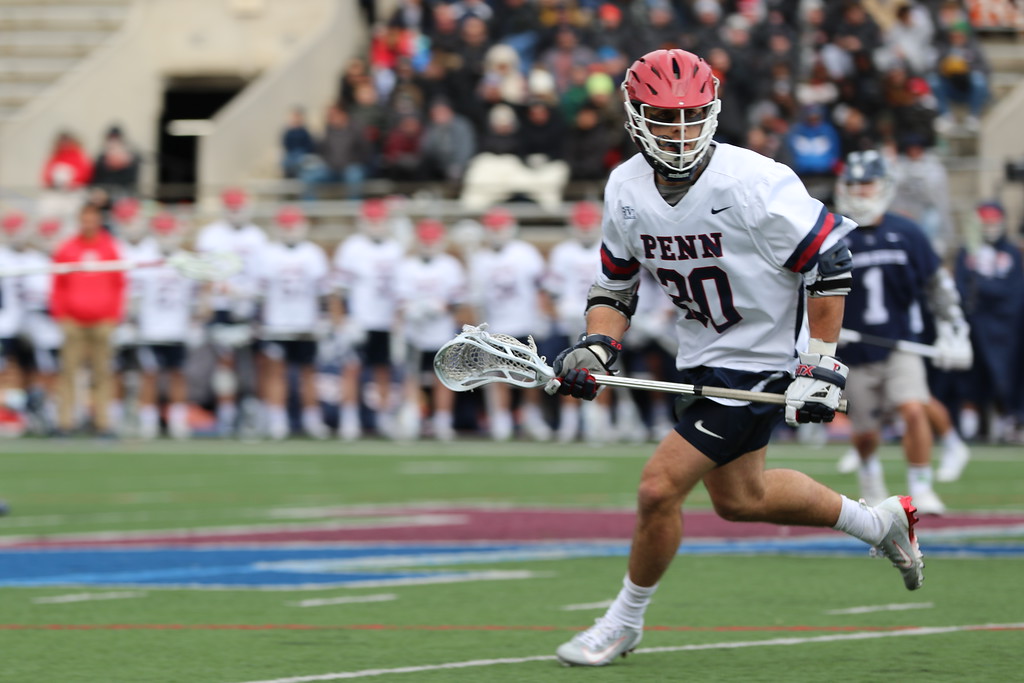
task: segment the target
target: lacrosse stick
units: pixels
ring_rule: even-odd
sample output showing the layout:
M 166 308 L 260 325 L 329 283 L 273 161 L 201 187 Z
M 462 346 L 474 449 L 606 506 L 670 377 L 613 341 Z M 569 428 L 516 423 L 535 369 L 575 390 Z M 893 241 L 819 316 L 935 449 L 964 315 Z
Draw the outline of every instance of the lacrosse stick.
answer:
M 527 345 L 508 335 L 488 333 L 484 324 L 478 327 L 465 325 L 462 332 L 443 346 L 437 353 L 434 360 L 434 370 L 442 384 L 454 391 L 468 391 L 493 382 L 504 383 L 526 388 L 544 387 L 548 394 L 556 393 L 559 383 L 554 372 L 538 354 L 531 336 Z M 612 386 L 679 394 L 784 405 L 787 401 L 783 394 L 668 382 L 598 374 L 593 376 L 599 385 Z M 847 402 L 842 399 L 838 412 L 846 412 Z
M 861 333 L 850 329 L 842 328 L 840 334 L 840 341 L 848 343 L 862 343 L 914 354 L 925 357 L 934 358 L 938 357 L 940 353 L 936 347 L 921 343 L 907 340 L 897 339 Z
M 121 260 L 62 263 L 55 263 L 44 266 L 0 270 L 0 277 L 12 277 L 42 274 L 64 274 L 82 272 L 90 273 L 124 271 L 150 267 L 170 266 L 189 279 L 208 281 L 217 281 L 227 279 L 241 271 L 243 265 L 240 257 L 236 254 L 228 252 L 216 253 L 196 253 L 180 251 L 167 258 L 144 261 Z

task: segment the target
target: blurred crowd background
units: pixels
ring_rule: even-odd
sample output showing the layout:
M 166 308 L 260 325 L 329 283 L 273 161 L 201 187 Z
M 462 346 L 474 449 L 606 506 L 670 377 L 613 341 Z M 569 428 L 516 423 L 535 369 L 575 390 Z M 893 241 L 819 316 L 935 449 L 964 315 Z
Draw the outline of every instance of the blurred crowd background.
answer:
M 880 148 L 891 161 L 897 187 L 893 210 L 915 219 L 956 274 L 975 332 L 1017 351 L 1013 367 L 991 367 L 979 352 L 975 369 L 944 380 L 941 396 L 957 416 L 973 411 L 965 437 L 1019 442 L 1023 423 L 1024 287 L 1015 203 L 1024 179 L 1024 164 L 1011 159 L 983 159 L 1001 177 L 991 191 L 960 190 L 998 99 L 1008 91 L 989 55 L 994 46 L 1019 51 L 1020 9 L 1008 2 L 844 0 L 371 0 L 358 3 L 360 47 L 335 66 L 329 103 L 314 109 L 296 98 L 277 127 L 271 172 L 203 186 L 169 151 L 156 155 L 112 110 L 99 140 L 82 138 L 70 111 L 38 173 L 38 188 L 0 187 L 5 246 L 0 250 L 0 340 L 3 344 L 0 426 L 7 435 L 62 435 L 91 431 L 109 438 L 206 435 L 281 438 L 286 436 L 420 438 L 646 439 L 670 420 L 668 402 L 649 394 L 613 393 L 583 410 L 536 394 L 451 396 L 432 382 L 428 357 L 465 322 L 488 321 L 496 331 L 533 337 L 550 357 L 581 331 L 583 295 L 595 268 L 602 185 L 610 170 L 635 151 L 624 129 L 619 85 L 630 62 L 654 48 L 681 47 L 707 58 L 720 82 L 722 107 L 716 139 L 755 150 L 795 169 L 813 194 L 829 204 L 840 162 L 849 151 Z M 626 373 L 663 379 L 672 377 L 671 308 L 645 297 L 627 341 Z M 215 283 L 189 276 L 170 259 L 180 253 L 237 252 L 243 271 Z M 123 273 L 48 273 L 53 259 L 62 262 L 127 259 L 148 264 Z M 105 306 L 62 300 L 67 288 L 104 292 Z M 162 122 L 182 136 L 203 137 L 203 119 Z M 101 254 L 82 247 L 96 222 L 112 242 Z M 175 310 L 173 330 L 152 328 L 154 313 Z

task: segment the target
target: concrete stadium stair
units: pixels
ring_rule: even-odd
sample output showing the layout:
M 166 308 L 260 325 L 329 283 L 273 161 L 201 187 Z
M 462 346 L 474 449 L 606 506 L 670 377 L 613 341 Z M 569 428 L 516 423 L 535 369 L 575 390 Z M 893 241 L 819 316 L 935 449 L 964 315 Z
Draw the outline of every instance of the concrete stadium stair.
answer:
M 121 27 L 134 0 L 0 0 L 0 120 L 13 115 L 106 41 Z

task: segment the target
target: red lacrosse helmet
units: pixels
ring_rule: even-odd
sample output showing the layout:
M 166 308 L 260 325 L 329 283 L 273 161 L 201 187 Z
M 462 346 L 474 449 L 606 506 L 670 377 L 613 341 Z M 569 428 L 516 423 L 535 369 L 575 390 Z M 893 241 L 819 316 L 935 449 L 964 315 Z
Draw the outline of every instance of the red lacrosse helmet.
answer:
M 717 118 L 722 105 L 718 97 L 718 81 L 707 62 L 691 53 L 680 49 L 652 51 L 638 59 L 627 71 L 621 87 L 627 116 L 625 127 L 649 164 L 661 175 L 672 180 L 689 180 L 708 150 L 717 127 Z
M 25 215 L 18 211 L 9 211 L 4 214 L 0 220 L 0 225 L 6 235 L 13 236 L 22 230 L 26 222 Z
M 150 220 L 150 226 L 159 246 L 165 253 L 169 253 L 179 248 L 183 242 L 184 232 L 181 224 L 172 212 L 165 210 L 161 210 L 154 214 Z
M 277 213 L 275 219 L 282 241 L 288 245 L 295 245 L 305 240 L 308 235 L 308 222 L 304 213 L 300 208 L 293 206 L 282 206 Z
M 581 242 L 587 245 L 595 244 L 599 237 L 602 215 L 601 208 L 596 203 L 588 201 L 580 201 L 573 205 L 571 217 L 571 226 L 574 236 Z
M 363 200 L 361 209 L 360 227 L 365 234 L 375 240 L 383 240 L 391 233 L 390 214 L 390 208 L 386 200 L 377 198 Z
M 415 226 L 415 233 L 417 245 L 419 252 L 425 254 L 435 254 L 440 252 L 443 248 L 446 235 L 446 229 L 444 224 L 441 220 L 430 218 L 426 218 L 417 222 Z
M 140 208 L 140 204 L 137 199 L 129 197 L 124 197 L 117 200 L 112 207 L 112 215 L 117 222 L 123 224 L 129 223 L 139 215 Z
M 517 227 L 516 219 L 508 209 L 502 206 L 495 206 L 490 209 L 481 217 L 481 224 L 485 227 L 487 240 L 493 247 L 500 247 L 510 242 L 515 235 Z
M 250 219 L 250 207 L 249 198 L 246 192 L 242 188 L 232 187 L 224 190 L 221 195 L 221 199 L 224 210 L 224 215 L 228 222 L 232 224 L 237 228 L 243 227 Z

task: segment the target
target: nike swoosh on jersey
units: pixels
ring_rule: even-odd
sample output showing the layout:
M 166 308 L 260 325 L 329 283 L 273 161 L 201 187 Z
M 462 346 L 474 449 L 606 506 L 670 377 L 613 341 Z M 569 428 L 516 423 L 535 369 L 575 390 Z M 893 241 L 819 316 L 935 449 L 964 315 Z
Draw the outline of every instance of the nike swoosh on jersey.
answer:
M 711 431 L 703 426 L 703 420 L 698 420 L 694 425 L 697 430 L 701 432 L 716 438 L 724 440 L 724 437 Z
M 730 205 L 725 207 L 724 207 L 716 209 L 717 208 L 711 208 L 711 214 L 714 215 L 733 207 Z

